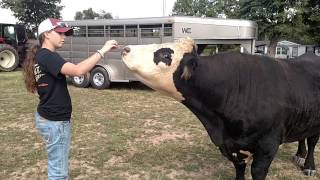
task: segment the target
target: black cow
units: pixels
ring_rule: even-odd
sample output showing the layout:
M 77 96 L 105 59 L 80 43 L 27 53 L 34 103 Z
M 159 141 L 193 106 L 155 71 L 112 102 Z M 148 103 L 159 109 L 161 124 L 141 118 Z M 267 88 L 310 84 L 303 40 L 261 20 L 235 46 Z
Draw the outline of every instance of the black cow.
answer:
M 320 63 L 312 60 L 290 61 L 279 61 L 263 56 L 258 56 L 236 53 L 225 53 L 207 57 L 199 57 L 196 52 L 195 44 L 192 39 L 187 38 L 174 43 L 130 46 L 125 47 L 122 53 L 124 62 L 140 79 L 145 84 L 174 98 L 182 103 L 196 115 L 204 126 L 214 144 L 219 147 L 222 154 L 232 161 L 236 169 L 236 180 L 244 179 L 246 165 L 252 156 L 251 173 L 254 180 L 265 179 L 270 165 L 277 151 L 280 144 L 288 142 L 301 141 L 307 138 L 310 145 L 307 159 L 310 163 L 304 166 L 310 170 L 314 170 L 313 149 L 318 139 L 320 131 Z
M 305 143 L 305 139 L 299 141 L 298 148 L 296 155 L 293 157 L 293 161 L 300 167 L 302 168 L 304 173 L 309 176 L 310 176 L 314 175 L 316 171 L 315 168 L 314 159 L 313 152 L 314 154 L 314 149 L 319 139 L 319 135 L 317 136 L 313 136 L 308 138 L 307 141 L 308 147 L 308 151 L 307 151 Z M 308 53 L 302 55 L 294 59 L 293 59 L 289 61 L 296 61 L 299 63 L 309 64 L 310 65 L 305 65 L 305 69 L 306 67 L 310 68 L 306 71 L 312 72 L 314 73 L 314 77 L 320 77 L 320 73 L 319 68 L 320 57 L 315 55 L 316 54 L 312 53 L 308 52 Z

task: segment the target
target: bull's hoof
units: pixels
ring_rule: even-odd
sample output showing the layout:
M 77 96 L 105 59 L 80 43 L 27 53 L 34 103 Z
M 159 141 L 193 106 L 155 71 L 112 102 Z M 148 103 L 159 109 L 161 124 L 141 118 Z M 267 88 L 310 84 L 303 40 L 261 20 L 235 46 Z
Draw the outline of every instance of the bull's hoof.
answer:
M 304 169 L 303 172 L 306 176 L 315 176 L 316 172 L 316 170 L 306 169 Z
M 294 155 L 292 159 L 293 161 L 298 167 L 303 168 L 304 167 L 305 159 L 306 158 L 297 157 L 299 156 Z

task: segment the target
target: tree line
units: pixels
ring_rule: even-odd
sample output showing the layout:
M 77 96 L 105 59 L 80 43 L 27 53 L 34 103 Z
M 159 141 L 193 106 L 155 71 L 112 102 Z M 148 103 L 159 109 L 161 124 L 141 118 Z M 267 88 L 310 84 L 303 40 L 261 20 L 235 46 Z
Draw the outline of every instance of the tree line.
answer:
M 320 0 L 234 0 L 177 0 L 172 10 L 172 15 L 194 16 L 203 17 L 230 18 L 245 19 L 255 21 L 258 25 L 258 40 L 270 40 L 269 54 L 275 54 L 277 42 L 284 39 L 303 44 L 320 44 Z M 35 29 L 41 21 L 48 17 L 61 18 L 61 10 L 64 8 L 61 4 L 61 0 L 1 0 L 0 5 L 1 7 L 10 9 L 18 20 L 26 25 L 30 29 Z M 75 17 L 76 20 L 85 19 L 108 19 L 113 18 L 111 13 L 103 11 L 98 13 L 92 10 L 92 7 L 85 10 L 76 12 Z
M 320 44 L 320 0 L 244 0 L 177 0 L 173 9 L 173 15 L 183 15 L 205 17 L 220 17 L 244 19 L 255 21 L 258 25 L 258 40 L 270 40 L 269 53 L 274 56 L 278 40 L 288 40 L 303 44 Z
M 48 17 L 51 17 L 59 19 L 61 18 L 61 10 L 65 7 L 61 4 L 61 0 L 0 0 L 0 7 L 10 9 L 17 20 L 21 23 L 25 25 L 27 30 L 29 30 L 31 34 L 36 31 L 38 26 L 42 21 Z M 91 7 L 86 10 L 76 12 L 74 18 L 75 20 L 90 19 L 113 19 L 112 14 L 103 10 L 99 12 L 95 12 Z

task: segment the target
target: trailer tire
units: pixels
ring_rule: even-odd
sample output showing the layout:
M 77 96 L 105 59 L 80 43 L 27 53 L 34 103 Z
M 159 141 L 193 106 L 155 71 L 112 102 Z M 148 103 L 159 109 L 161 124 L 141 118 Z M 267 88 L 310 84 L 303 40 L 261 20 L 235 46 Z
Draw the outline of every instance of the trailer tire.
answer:
M 0 48 L 0 71 L 2 71 L 9 72 L 14 70 L 18 67 L 19 63 L 19 57 L 17 52 L 12 46 L 6 45 L 1 45 Z
M 80 76 L 75 76 L 71 77 L 72 83 L 73 85 L 77 87 L 84 88 L 88 87 L 90 83 L 90 74 L 89 72 L 85 74 Z
M 96 89 L 105 89 L 110 87 L 110 81 L 108 73 L 104 68 L 100 67 L 97 67 L 93 69 L 91 73 L 91 79 L 90 77 L 91 86 Z

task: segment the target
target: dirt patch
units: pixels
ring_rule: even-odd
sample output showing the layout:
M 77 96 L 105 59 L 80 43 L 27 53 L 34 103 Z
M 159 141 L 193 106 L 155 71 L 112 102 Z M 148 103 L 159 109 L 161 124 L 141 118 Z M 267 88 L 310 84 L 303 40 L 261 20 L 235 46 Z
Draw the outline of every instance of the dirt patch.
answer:
M 6 131 L 6 130 L 14 128 L 15 129 L 19 129 L 21 131 L 27 131 L 31 133 L 36 132 L 33 116 L 30 114 L 20 114 L 18 118 L 16 118 L 14 122 L 6 123 L 2 123 L 2 126 L 0 127 L 0 131 Z
M 162 127 L 167 126 L 165 127 L 170 127 L 172 126 L 165 123 L 158 121 L 154 119 L 145 119 L 144 122 L 143 127 L 145 128 L 150 127 L 154 127 L 159 126 L 157 127 Z
M 127 180 L 138 180 L 145 179 L 149 179 L 151 178 L 146 178 L 146 177 L 139 174 L 132 174 L 128 172 L 124 172 L 126 173 L 123 173 L 122 177 Z M 142 174 L 145 172 L 141 172 Z
M 155 146 L 160 144 L 166 141 L 175 141 L 179 139 L 188 141 L 188 138 L 189 140 L 191 136 L 188 133 L 184 132 L 163 132 L 159 135 L 148 137 L 144 137 L 144 141 L 148 141 Z M 139 141 L 138 139 L 137 141 Z
M 135 140 L 136 142 L 143 141 L 147 141 L 151 143 L 151 144 L 155 146 L 161 144 L 162 142 L 169 141 L 175 141 L 179 139 L 189 141 L 192 137 L 193 136 L 184 131 L 180 130 L 175 130 L 172 125 L 157 121 L 153 119 L 147 119 L 143 126 L 146 130 L 145 130 L 143 135 Z M 161 130 L 155 130 L 154 127 L 161 127 Z
M 105 167 L 120 166 L 118 165 L 124 162 L 124 161 L 123 157 L 119 156 L 112 156 L 104 165 L 104 167 Z
M 34 165 L 35 166 L 23 168 L 16 171 L 10 174 L 9 175 L 8 179 L 17 180 L 28 180 L 32 179 L 39 180 L 47 179 L 47 160 L 42 160 L 38 162 Z
M 70 162 L 70 170 L 79 171 L 80 173 L 80 175 L 74 178 L 75 180 L 86 179 L 90 179 L 90 177 L 95 176 L 97 176 L 102 173 L 101 172 L 100 170 L 92 165 L 93 163 L 88 162 L 84 161 L 77 160 L 75 159 L 71 159 Z

